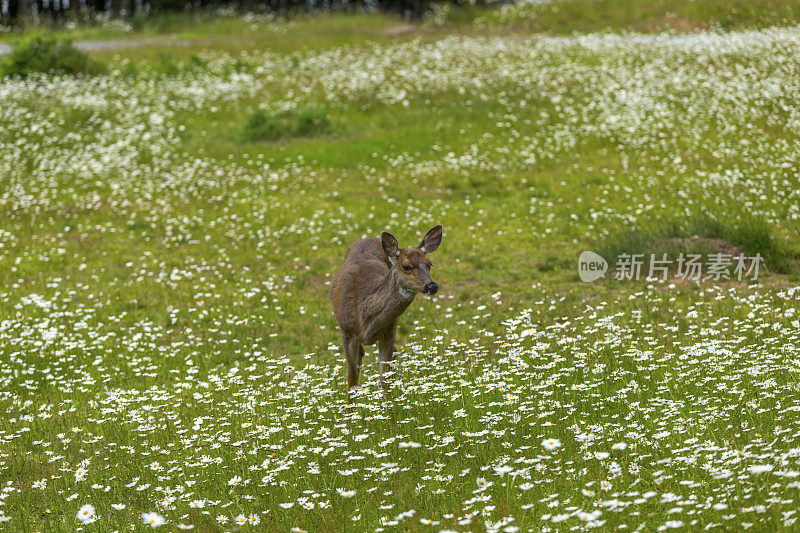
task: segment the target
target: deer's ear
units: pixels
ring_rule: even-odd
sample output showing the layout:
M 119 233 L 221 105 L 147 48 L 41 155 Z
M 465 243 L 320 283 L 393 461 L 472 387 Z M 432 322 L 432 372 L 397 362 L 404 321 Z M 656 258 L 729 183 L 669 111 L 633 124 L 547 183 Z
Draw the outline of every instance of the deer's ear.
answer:
M 387 232 L 381 232 L 381 243 L 384 251 L 392 264 L 399 258 L 400 252 L 398 246 L 398 242 L 394 236 Z
M 433 252 L 438 248 L 441 243 L 443 232 L 443 225 L 438 225 L 427 232 L 421 243 L 420 248 L 421 251 L 426 254 Z

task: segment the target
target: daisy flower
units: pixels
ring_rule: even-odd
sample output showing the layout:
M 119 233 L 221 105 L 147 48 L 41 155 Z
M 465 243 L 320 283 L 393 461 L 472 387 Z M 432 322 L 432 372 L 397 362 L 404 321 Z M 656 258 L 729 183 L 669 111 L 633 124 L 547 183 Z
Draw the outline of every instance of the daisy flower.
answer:
M 87 524 L 93 522 L 95 519 L 95 509 L 93 505 L 89 504 L 85 504 L 78 510 L 77 517 L 82 523 Z
M 545 439 L 542 441 L 542 445 L 547 451 L 551 451 L 559 448 L 563 445 L 559 439 L 551 438 L 549 439 Z
M 166 523 L 165 518 L 159 514 L 155 512 L 151 512 L 147 513 L 142 513 L 141 517 L 145 525 L 150 525 L 151 528 L 155 528 L 160 526 Z

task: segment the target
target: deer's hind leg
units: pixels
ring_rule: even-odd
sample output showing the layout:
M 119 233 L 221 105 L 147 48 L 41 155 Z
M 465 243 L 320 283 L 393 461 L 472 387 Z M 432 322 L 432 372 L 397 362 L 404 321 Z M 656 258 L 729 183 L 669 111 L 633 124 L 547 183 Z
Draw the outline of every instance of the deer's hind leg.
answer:
M 351 401 L 350 389 L 358 385 L 358 380 L 361 360 L 363 356 L 363 348 L 357 339 L 345 337 L 343 341 L 347 366 L 348 382 L 348 401 Z

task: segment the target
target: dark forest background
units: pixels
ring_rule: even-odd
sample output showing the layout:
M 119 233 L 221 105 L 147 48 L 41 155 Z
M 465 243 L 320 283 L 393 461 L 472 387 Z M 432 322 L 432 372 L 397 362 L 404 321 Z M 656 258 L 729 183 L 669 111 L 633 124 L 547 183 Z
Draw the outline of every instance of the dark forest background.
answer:
M 6 25 L 39 24 L 58 24 L 70 21 L 83 21 L 100 16 L 121 20 L 145 17 L 160 13 L 167 13 L 221 9 L 244 12 L 277 12 L 338 10 L 343 11 L 364 9 L 399 13 L 411 18 L 421 18 L 429 7 L 430 0 L 250 0 L 0 0 L 0 23 Z

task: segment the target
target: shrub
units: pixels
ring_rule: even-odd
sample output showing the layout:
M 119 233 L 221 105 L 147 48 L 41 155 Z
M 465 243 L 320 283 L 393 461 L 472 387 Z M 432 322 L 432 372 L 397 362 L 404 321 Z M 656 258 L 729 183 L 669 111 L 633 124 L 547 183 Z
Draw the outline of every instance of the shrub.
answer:
M 74 47 L 71 41 L 59 39 L 51 36 L 36 36 L 24 40 L 15 45 L 7 57 L 0 62 L 0 75 L 9 76 L 9 75 L 26 76 L 37 73 L 60 73 L 77 75 L 82 74 L 91 75 L 103 72 L 105 68 L 102 64 L 88 57 L 86 53 Z
M 283 138 L 312 136 L 325 134 L 332 131 L 332 124 L 328 114 L 317 108 L 306 108 L 274 112 L 267 112 L 258 108 L 250 114 L 243 129 L 242 137 L 245 142 L 272 141 Z

